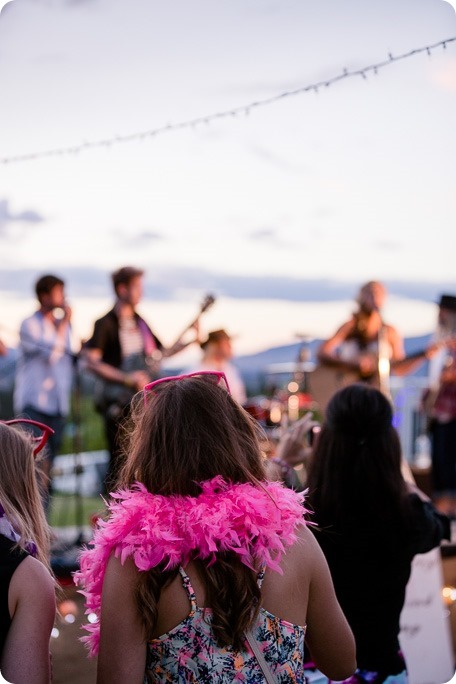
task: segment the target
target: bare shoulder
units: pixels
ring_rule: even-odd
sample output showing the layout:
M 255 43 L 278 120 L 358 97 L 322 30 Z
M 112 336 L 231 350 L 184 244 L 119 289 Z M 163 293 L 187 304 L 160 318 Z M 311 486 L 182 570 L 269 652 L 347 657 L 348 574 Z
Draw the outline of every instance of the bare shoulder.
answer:
M 104 587 L 111 587 L 115 590 L 118 588 L 126 588 L 130 587 L 132 583 L 136 583 L 138 576 L 138 571 L 132 559 L 128 558 L 122 563 L 120 559 L 116 557 L 113 552 L 110 557 L 107 564 L 104 579 Z
M 355 326 L 354 318 L 351 318 L 341 325 L 336 331 L 333 335 L 328 341 L 336 341 L 340 343 L 346 340 L 347 338 L 352 332 Z
M 18 567 L 12 576 L 8 594 L 8 606 L 10 615 L 20 621 L 26 610 L 29 616 L 35 616 L 49 624 L 53 623 L 56 608 L 55 587 L 55 582 L 48 569 L 38 560 L 29 555 Z
M 352 331 L 354 326 L 354 319 L 352 318 L 343 324 L 337 329 L 335 333 L 323 342 L 320 346 L 318 352 L 319 355 L 322 355 L 330 353 L 345 341 Z
M 391 339 L 397 340 L 398 339 L 402 339 L 401 335 L 395 327 L 389 324 L 386 324 L 385 327 L 390 338 Z
M 312 570 L 319 562 L 322 553 L 318 544 L 313 534 L 307 525 L 302 525 L 297 532 L 297 539 L 295 543 L 287 549 L 286 553 L 282 562 L 283 570 L 289 570 L 296 569 L 300 575 L 306 575 L 310 578 L 312 574 Z
M 10 588 L 11 592 L 25 597 L 33 602 L 40 599 L 44 600 L 55 596 L 55 581 L 47 568 L 38 560 L 31 556 L 29 556 L 23 560 L 14 573 L 11 581 Z

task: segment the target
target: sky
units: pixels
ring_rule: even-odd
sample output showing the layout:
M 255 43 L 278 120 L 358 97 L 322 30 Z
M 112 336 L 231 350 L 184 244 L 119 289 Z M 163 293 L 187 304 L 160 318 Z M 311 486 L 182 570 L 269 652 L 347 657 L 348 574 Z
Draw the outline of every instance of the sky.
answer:
M 139 308 L 163 342 L 170 343 L 195 316 L 206 292 L 216 295 L 216 303 L 201 321 L 203 331 L 223 327 L 235 334 L 238 354 L 296 341 L 296 334 L 325 338 L 351 313 L 358 286 L 370 278 L 385 281 L 390 292 L 384 317 L 405 335 L 427 334 L 435 325 L 437 298 L 441 292 L 456 293 L 455 259 L 456 41 L 399 61 L 389 59 L 456 36 L 456 10 L 445 0 L 169 0 L 13 0 L 0 13 L 0 240 L 2 263 L 0 275 L 0 337 L 15 345 L 20 320 L 34 310 L 33 286 L 37 277 L 50 271 L 65 278 L 77 338 L 87 338 L 94 322 L 112 303 L 109 273 L 130 263 L 145 268 L 145 297 Z M 390 60 L 376 71 L 331 82 L 336 76 Z M 329 81 L 331 85 L 293 94 L 309 85 Z M 177 128 L 177 124 L 205 118 L 207 122 Z M 50 150 L 63 151 L 52 156 L 40 155 Z M 215 116 L 240 108 L 236 115 Z

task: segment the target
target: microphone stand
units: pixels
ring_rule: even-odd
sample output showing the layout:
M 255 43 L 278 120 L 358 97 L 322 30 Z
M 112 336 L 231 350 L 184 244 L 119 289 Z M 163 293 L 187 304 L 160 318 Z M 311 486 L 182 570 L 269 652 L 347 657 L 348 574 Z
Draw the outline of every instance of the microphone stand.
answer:
M 56 576 L 67 577 L 68 573 L 78 569 L 77 557 L 81 546 L 84 542 L 83 507 L 80 478 L 84 471 L 81 459 L 81 447 L 82 443 L 81 436 L 81 377 L 78 364 L 79 354 L 71 353 L 73 368 L 73 387 L 71 407 L 72 429 L 72 440 L 74 464 L 72 470 L 75 477 L 74 504 L 76 535 L 73 540 L 66 540 L 55 549 L 51 563 Z
M 73 429 L 73 450 L 74 464 L 75 486 L 74 497 L 75 495 L 75 515 L 77 535 L 73 545 L 80 547 L 84 541 L 83 510 L 83 505 L 80 480 L 84 470 L 81 460 L 82 443 L 81 428 L 81 397 L 82 393 L 81 388 L 81 376 L 78 363 L 79 359 L 78 354 L 73 354 L 74 383 L 72 409 Z
M 379 389 L 387 398 L 391 400 L 390 381 L 390 375 L 391 365 L 389 355 L 389 346 L 387 338 L 386 327 L 381 319 L 381 322 L 377 337 L 378 341 L 377 343 L 378 347 L 378 365 L 377 367 L 379 379 Z

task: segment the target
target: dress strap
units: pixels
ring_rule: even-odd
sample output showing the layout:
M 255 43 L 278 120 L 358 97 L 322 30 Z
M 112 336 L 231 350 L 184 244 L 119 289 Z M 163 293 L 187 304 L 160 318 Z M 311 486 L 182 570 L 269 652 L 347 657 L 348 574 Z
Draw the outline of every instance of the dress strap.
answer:
M 261 569 L 257 576 L 257 583 L 260 590 L 264 579 L 266 567 L 264 564 L 261 568 Z
M 183 586 L 187 594 L 189 601 L 191 605 L 191 615 L 197 610 L 196 596 L 189 577 L 183 568 L 179 565 L 179 572 L 181 576 Z

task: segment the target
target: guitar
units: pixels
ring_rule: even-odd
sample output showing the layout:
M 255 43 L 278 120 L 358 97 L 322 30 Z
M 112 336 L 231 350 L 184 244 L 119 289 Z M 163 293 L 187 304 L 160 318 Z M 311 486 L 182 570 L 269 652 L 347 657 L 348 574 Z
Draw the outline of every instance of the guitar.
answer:
M 335 367 L 324 363 L 319 363 L 316 368 L 308 374 L 308 388 L 311 396 L 318 406 L 319 411 L 323 416 L 330 400 L 336 392 L 351 384 L 361 381 L 361 375 L 353 371 Z
M 184 335 L 198 324 L 200 317 L 215 303 L 215 297 L 208 293 L 201 304 L 198 314 L 192 322 L 185 328 L 171 347 L 162 350 L 156 349 L 147 354 L 143 352 L 129 356 L 122 364 L 121 369 L 127 373 L 138 371 L 144 371 L 151 381 L 158 377 L 162 358 L 170 357 L 185 348 L 188 344 L 181 341 Z M 136 392 L 123 384 L 105 380 L 99 378 L 94 389 L 94 401 L 96 409 L 101 413 L 121 411 L 128 405 Z
M 451 343 L 447 338 L 428 346 L 427 348 L 411 354 L 400 360 L 390 361 L 380 355 L 368 354 L 364 356 L 370 357 L 375 365 L 375 372 L 365 377 L 358 371 L 353 369 L 353 365 L 348 362 L 344 365 L 343 359 L 332 364 L 321 362 L 309 374 L 309 390 L 321 413 L 325 413 L 327 405 L 334 394 L 348 385 L 358 382 L 362 382 L 381 390 L 389 396 L 389 377 L 390 371 L 403 372 L 401 373 L 411 372 L 414 368 L 404 371 L 407 366 L 413 366 L 413 362 L 422 359 L 423 363 L 431 352 Z
M 163 356 L 170 356 L 182 350 L 187 344 L 181 342 L 182 339 L 187 332 L 196 327 L 202 314 L 206 312 L 215 302 L 215 298 L 212 294 L 207 294 L 204 298 L 200 306 L 199 312 L 195 319 L 183 330 L 177 339 L 172 346 L 168 349 L 168 353 L 164 352 Z

